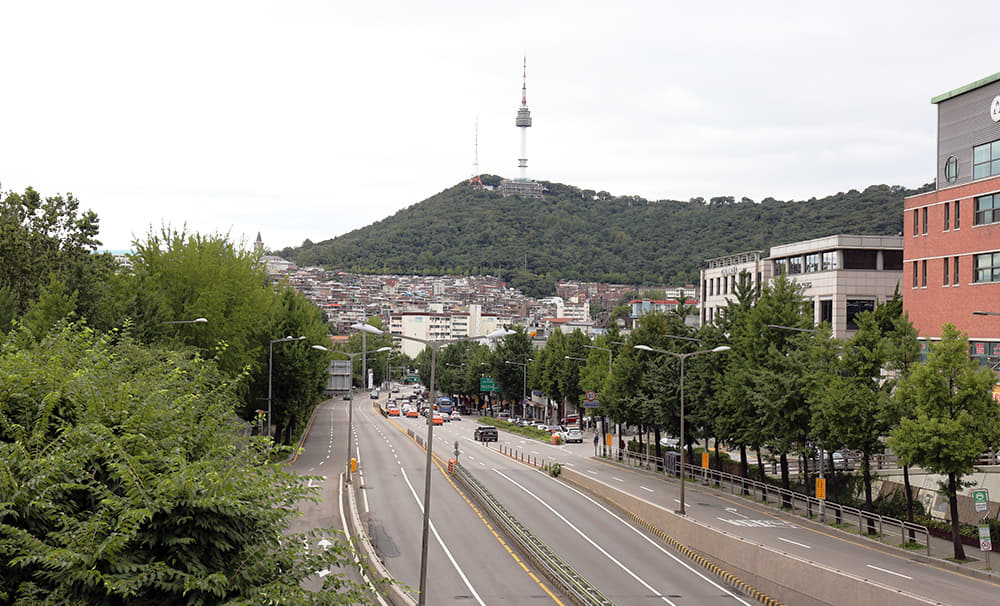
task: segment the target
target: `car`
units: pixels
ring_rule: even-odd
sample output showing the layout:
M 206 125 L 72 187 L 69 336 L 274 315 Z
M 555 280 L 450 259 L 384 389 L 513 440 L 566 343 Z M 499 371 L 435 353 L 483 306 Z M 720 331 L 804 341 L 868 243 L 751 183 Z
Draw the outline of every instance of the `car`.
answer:
M 462 417 L 460 413 L 456 411 L 453 411 L 450 416 L 450 420 L 453 421 L 461 421 Z
M 568 443 L 583 443 L 583 435 L 581 431 L 577 428 L 571 428 L 561 433 L 564 441 Z
M 394 393 L 398 393 L 400 390 L 398 386 L 394 385 L 391 388 L 391 392 Z
M 442 425 L 444 421 L 443 416 L 439 413 L 434 413 L 432 419 L 432 424 L 437 425 Z
M 379 397 L 379 393 L 378 390 L 373 390 L 370 394 L 371 399 L 376 399 Z
M 510 414 L 506 412 L 501 412 L 497 417 L 499 421 L 510 421 Z
M 679 438 L 665 436 L 660 439 L 660 447 L 675 448 L 679 446 Z
M 407 410 L 405 414 L 407 418 L 419 418 L 419 414 L 417 410 L 412 408 L 408 410 Z
M 496 427 L 492 426 L 478 426 L 474 431 L 474 439 L 477 441 L 487 442 L 494 441 L 498 441 L 498 431 Z
M 848 469 L 848 461 L 844 454 L 838 451 L 834 451 L 832 454 L 833 464 L 834 469 L 840 470 L 844 470 Z
M 395 407 L 389 407 L 387 410 L 387 415 L 390 416 L 400 416 L 400 412 L 399 408 Z

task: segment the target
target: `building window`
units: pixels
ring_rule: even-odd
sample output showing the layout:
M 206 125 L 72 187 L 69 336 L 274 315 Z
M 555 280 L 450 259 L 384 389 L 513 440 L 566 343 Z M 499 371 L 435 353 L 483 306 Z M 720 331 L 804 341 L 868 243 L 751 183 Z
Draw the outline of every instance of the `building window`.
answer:
M 960 229 L 960 202 L 955 200 L 954 205 L 954 229 Z
M 922 232 L 925 236 L 928 232 L 928 208 L 924 206 L 923 210 L 923 214 L 922 218 L 923 222 Z
M 888 271 L 903 271 L 903 250 L 882 250 L 883 262 L 882 269 Z
M 974 283 L 981 283 L 1000 282 L 1000 252 L 988 253 L 974 255 Z
M 949 275 L 949 259 L 945 258 L 943 261 L 943 285 L 947 286 L 950 284 Z
M 857 299 L 853 300 L 849 299 L 846 301 L 847 321 L 847 330 L 857 330 L 858 326 L 855 321 L 855 317 L 860 313 L 867 311 L 873 311 L 875 308 L 875 301 L 867 299 Z
M 959 257 L 957 256 L 953 258 L 953 270 L 952 274 L 953 284 L 955 286 L 959 285 Z
M 838 269 L 837 264 L 837 251 L 827 251 L 822 253 L 822 271 L 833 271 Z
M 912 283 L 912 287 L 917 289 L 918 285 L 918 264 L 915 260 L 912 264 L 912 276 L 913 274 Z
M 945 203 L 943 208 L 944 214 L 944 225 L 943 230 L 947 232 L 950 228 L 950 203 Z
M 944 172 L 945 178 L 948 183 L 953 183 L 957 180 L 958 174 L 958 161 L 957 157 L 952 155 L 945 161 Z
M 973 179 L 980 179 L 996 175 L 1000 175 L 1000 140 L 973 147 Z
M 921 286 L 926 288 L 927 284 L 927 260 L 923 260 L 921 263 Z
M 820 315 L 819 319 L 820 323 L 827 323 L 832 325 L 833 321 L 833 300 L 820 300 Z
M 802 258 L 803 257 L 799 256 L 788 258 L 788 274 L 802 274 Z
M 975 204 L 974 225 L 981 225 L 1000 222 L 1000 194 L 994 194 L 975 198 Z
M 787 259 L 776 259 L 774 262 L 774 274 L 777 276 L 787 272 Z
M 913 212 L 913 235 L 916 236 L 919 234 L 919 209 L 915 209 Z
M 820 265 L 820 257 L 819 253 L 814 253 L 805 255 L 805 273 L 815 273 L 819 271 Z
M 849 270 L 873 270 L 877 269 L 877 251 L 872 249 L 844 249 L 844 269 Z

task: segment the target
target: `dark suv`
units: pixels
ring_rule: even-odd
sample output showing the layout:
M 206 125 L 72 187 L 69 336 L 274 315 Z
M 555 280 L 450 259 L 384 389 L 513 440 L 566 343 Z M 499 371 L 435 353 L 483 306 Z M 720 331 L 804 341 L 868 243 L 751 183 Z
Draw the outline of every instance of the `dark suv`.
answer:
M 474 431 L 474 439 L 477 441 L 487 442 L 494 441 L 498 441 L 498 432 L 496 428 L 492 426 L 478 426 Z

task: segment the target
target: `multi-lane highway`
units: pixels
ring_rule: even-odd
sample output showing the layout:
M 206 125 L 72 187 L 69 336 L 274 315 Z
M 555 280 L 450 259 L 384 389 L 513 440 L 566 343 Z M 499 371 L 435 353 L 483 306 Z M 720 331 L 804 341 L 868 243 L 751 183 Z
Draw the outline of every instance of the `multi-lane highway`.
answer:
M 457 442 L 460 462 L 540 538 L 615 604 L 747 604 L 755 602 L 712 572 L 671 549 L 622 515 L 580 490 L 497 452 L 501 444 L 538 460 L 556 461 L 581 474 L 671 512 L 677 505 L 677 483 L 594 459 L 592 443 L 556 446 L 501 432 L 501 443 L 488 446 L 473 442 L 474 419 L 435 427 L 434 451 L 443 461 L 452 456 Z M 687 516 L 706 526 L 844 573 L 844 583 L 869 582 L 927 598 L 932 603 L 992 603 L 997 587 L 976 578 L 919 562 L 903 553 L 893 553 L 847 539 L 834 530 L 800 523 L 737 497 L 693 488 L 687 492 Z M 428 556 L 428 604 L 568 603 L 565 598 L 513 549 L 441 467 L 432 471 L 431 527 Z M 425 418 L 382 417 L 367 398 L 355 401 L 353 454 L 361 463 L 353 481 L 360 490 L 359 507 L 377 550 L 393 575 L 415 591 L 419 583 L 425 453 L 413 437 L 426 435 Z M 333 400 L 322 405 L 295 470 L 335 478 L 346 460 L 346 402 Z M 332 513 L 319 506 L 316 521 L 336 521 Z M 335 481 L 324 487 L 324 495 L 336 488 Z M 327 417 L 334 426 L 328 429 L 319 421 Z M 327 503 L 338 503 L 333 493 Z

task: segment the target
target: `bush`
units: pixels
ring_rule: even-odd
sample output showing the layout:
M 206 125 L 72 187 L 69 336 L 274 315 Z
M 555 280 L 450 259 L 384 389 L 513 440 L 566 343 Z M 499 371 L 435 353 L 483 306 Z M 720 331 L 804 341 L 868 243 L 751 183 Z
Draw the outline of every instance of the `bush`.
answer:
M 553 477 L 558 477 L 561 473 L 561 465 L 557 462 L 550 465 L 548 469 L 549 474 Z

